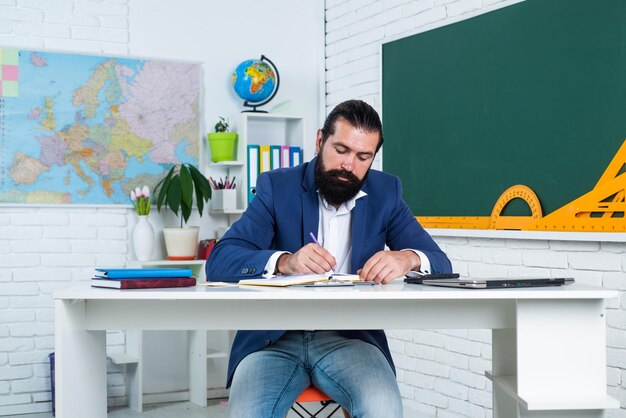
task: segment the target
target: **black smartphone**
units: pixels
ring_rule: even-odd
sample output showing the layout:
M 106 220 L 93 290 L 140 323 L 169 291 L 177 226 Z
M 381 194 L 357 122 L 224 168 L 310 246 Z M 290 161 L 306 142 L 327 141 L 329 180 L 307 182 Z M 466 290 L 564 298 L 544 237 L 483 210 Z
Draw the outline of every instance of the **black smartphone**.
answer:
M 457 273 L 451 273 L 429 274 L 421 274 L 415 271 L 411 271 L 406 273 L 404 281 L 411 284 L 422 284 L 423 280 L 450 279 L 458 278 L 461 276 Z

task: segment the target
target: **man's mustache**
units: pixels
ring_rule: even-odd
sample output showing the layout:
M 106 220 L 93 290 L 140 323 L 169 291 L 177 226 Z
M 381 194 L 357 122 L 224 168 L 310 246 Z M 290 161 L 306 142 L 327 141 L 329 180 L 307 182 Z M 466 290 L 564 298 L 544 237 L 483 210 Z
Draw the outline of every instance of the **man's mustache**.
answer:
M 334 170 L 330 170 L 325 173 L 329 177 L 337 178 L 341 177 L 346 178 L 349 182 L 354 183 L 358 183 L 359 179 L 351 172 L 344 170 L 340 170 L 336 169 Z

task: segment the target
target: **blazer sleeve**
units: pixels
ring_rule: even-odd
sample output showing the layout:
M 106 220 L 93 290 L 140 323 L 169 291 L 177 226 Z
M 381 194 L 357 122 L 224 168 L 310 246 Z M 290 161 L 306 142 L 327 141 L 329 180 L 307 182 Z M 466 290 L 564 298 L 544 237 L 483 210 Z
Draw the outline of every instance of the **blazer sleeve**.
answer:
M 268 175 L 260 175 L 257 180 L 257 193 L 240 219 L 232 225 L 212 250 L 206 266 L 207 279 L 211 281 L 230 281 L 235 282 L 241 279 L 263 275 L 263 270 L 274 250 L 270 249 L 274 238 L 275 225 L 272 184 Z
M 387 246 L 392 250 L 412 249 L 422 251 L 428 258 L 431 264 L 432 273 L 447 273 L 452 272 L 452 268 L 451 263 L 447 256 L 440 248 L 424 228 L 419 223 L 413 215 L 410 209 L 402 197 L 402 187 L 399 179 L 395 177 L 395 193 L 393 199 L 394 203 L 387 227 Z

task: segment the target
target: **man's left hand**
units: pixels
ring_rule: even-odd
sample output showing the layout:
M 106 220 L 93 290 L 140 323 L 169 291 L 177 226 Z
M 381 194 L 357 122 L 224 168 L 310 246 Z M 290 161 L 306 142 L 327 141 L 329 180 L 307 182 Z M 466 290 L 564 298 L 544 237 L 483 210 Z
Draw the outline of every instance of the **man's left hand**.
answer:
M 409 271 L 414 270 L 419 270 L 421 263 L 420 257 L 414 251 L 379 251 L 373 255 L 357 273 L 365 281 L 372 281 L 376 283 L 387 283 L 395 279 L 404 275 Z

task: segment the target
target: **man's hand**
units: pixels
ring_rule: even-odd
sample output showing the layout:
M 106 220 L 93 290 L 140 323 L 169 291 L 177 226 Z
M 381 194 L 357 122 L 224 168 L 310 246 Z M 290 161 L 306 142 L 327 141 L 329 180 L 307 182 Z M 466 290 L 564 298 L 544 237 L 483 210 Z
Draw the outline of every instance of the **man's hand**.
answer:
M 278 271 L 282 274 L 322 274 L 336 267 L 336 260 L 327 250 L 318 244 L 311 243 L 306 245 L 296 252 L 292 254 L 284 254 L 280 256 L 277 263 Z
M 415 270 L 419 270 L 421 263 L 421 259 L 414 251 L 380 251 L 373 255 L 365 264 L 362 269 L 357 272 L 364 281 L 373 281 L 376 283 L 387 283 L 398 277 L 405 275 L 408 271 Z

